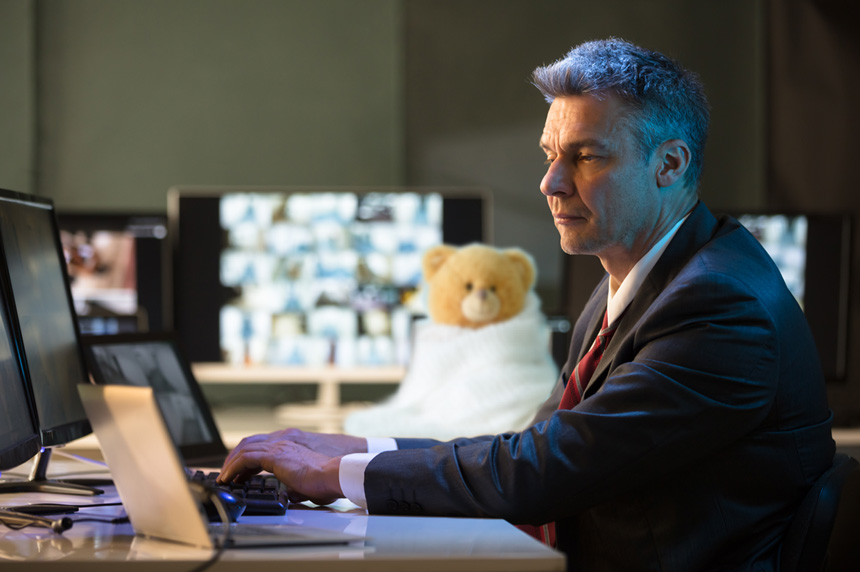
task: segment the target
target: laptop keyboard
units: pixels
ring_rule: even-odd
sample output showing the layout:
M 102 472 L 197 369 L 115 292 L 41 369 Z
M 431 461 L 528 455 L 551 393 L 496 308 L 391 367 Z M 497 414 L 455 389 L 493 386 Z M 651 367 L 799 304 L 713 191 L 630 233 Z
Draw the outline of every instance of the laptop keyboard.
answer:
M 242 515 L 249 516 L 272 515 L 281 515 L 285 514 L 288 502 L 288 496 L 286 486 L 275 477 L 271 475 L 255 475 L 243 483 L 220 483 L 216 482 L 219 472 L 206 472 L 198 470 L 191 474 L 191 480 L 206 486 L 220 489 L 228 492 L 233 495 L 236 499 L 244 502 L 246 507 Z

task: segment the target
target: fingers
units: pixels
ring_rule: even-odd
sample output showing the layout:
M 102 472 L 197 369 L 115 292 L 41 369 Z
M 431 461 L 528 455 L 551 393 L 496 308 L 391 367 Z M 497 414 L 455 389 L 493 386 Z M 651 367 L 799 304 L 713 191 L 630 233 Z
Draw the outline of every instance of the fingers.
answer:
M 285 484 L 290 492 L 290 499 L 294 501 L 310 500 L 319 504 L 327 504 L 343 495 L 339 483 L 339 459 L 317 453 L 305 447 L 286 440 L 269 440 L 257 438 L 247 438 L 233 450 L 221 470 L 218 480 L 222 482 L 237 480 L 241 481 L 262 470 L 269 471 Z
M 273 473 L 283 482 L 289 485 L 292 473 L 303 468 L 301 461 L 303 453 L 309 452 L 306 448 L 288 441 L 278 441 L 248 438 L 242 441 L 229 455 L 221 469 L 218 480 L 222 482 L 228 482 L 232 480 L 242 480 L 263 470 Z
M 245 448 L 255 446 L 262 443 L 270 443 L 280 441 L 284 435 L 289 435 L 288 431 L 294 431 L 289 429 L 265 434 L 257 434 L 243 438 L 237 446 L 233 450 L 229 452 L 226 458 L 221 471 L 223 475 L 223 468 L 234 462 L 236 458 Z M 218 479 L 225 483 L 226 480 Z
M 237 446 L 231 451 L 230 451 L 225 459 L 224 465 L 227 465 L 239 451 L 241 451 L 243 447 L 249 444 L 257 442 L 266 439 L 267 435 L 254 435 L 247 437 L 243 438 Z
M 271 466 L 271 460 L 267 459 L 268 449 L 265 441 L 255 440 L 250 441 L 244 440 L 227 456 L 217 479 L 219 482 L 242 481 L 263 470 L 270 470 L 266 465 Z

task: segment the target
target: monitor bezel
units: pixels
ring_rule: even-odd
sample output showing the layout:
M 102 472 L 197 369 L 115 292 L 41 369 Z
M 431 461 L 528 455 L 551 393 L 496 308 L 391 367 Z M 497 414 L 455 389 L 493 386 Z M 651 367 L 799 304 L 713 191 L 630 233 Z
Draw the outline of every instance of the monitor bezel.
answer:
M 39 427 L 42 447 L 50 447 L 67 444 L 92 433 L 92 428 L 81 403 L 82 418 L 46 428 L 39 412 L 39 403 L 35 396 L 33 381 L 30 375 L 25 346 L 22 338 L 20 355 L 23 366 L 27 371 L 27 382 Z M 54 245 L 59 261 L 64 262 L 55 207 L 52 199 L 41 196 L 0 189 L 0 201 L 4 200 L 20 203 L 49 211 Z M 79 326 L 72 299 L 66 265 L 62 263 L 60 269 L 65 288 L 66 301 L 70 314 L 74 335 L 76 339 L 76 348 L 81 369 L 81 383 L 89 383 L 85 359 L 81 346 Z M 17 332 L 21 331 L 20 321 L 14 304 L 15 296 L 10 281 L 9 286 L 11 317 Z M 5 250 L 2 246 L 3 242 L 2 234 L 0 234 L 0 256 L 6 277 L 10 280 Z M 72 394 L 77 395 L 76 387 Z
M 7 470 L 20 465 L 35 457 L 40 451 L 42 445 L 41 434 L 33 400 L 28 373 L 21 358 L 22 352 L 22 342 L 16 323 L 12 320 L 11 305 L 11 286 L 8 269 L 5 265 L 5 255 L 0 250 L 0 313 L 10 344 L 10 350 L 15 358 L 30 423 L 30 431 L 28 435 L 3 449 L 0 449 L 0 471 Z

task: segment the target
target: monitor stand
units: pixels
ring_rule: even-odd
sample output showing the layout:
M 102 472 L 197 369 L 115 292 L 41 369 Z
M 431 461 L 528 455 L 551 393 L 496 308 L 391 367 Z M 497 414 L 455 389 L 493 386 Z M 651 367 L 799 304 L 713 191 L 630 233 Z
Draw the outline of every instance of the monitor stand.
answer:
M 49 448 L 44 448 L 34 458 L 33 468 L 27 481 L 0 483 L 0 493 L 25 492 L 35 492 L 89 496 L 103 494 L 103 490 L 87 485 L 94 482 L 110 483 L 110 479 L 87 479 L 60 481 L 47 479 L 47 468 L 53 451 Z

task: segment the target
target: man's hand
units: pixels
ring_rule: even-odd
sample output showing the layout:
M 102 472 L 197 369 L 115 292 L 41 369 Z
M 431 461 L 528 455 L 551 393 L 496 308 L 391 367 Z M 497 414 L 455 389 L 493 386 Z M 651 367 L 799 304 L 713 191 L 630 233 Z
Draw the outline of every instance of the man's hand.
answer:
M 265 434 L 260 434 L 247 437 L 242 440 L 236 450 L 253 443 L 265 442 L 273 445 L 285 441 L 289 441 L 303 446 L 313 451 L 330 457 L 341 456 L 352 453 L 367 452 L 367 442 L 364 438 L 338 434 L 331 434 L 308 432 L 292 428 Z M 227 458 L 228 462 L 232 453 Z
M 297 429 L 290 428 L 269 434 L 271 438 L 289 440 L 314 451 L 331 457 L 344 455 L 352 453 L 360 453 L 367 452 L 367 442 L 365 438 L 339 434 L 334 434 L 307 432 Z
M 246 439 L 231 452 L 221 470 L 218 481 L 227 482 L 234 480 L 242 481 L 262 470 L 271 472 L 288 487 L 290 501 L 299 502 L 309 500 L 318 504 L 328 504 L 343 496 L 339 481 L 340 456 L 334 457 L 318 453 L 289 440 Z
M 262 470 L 271 472 L 288 487 L 291 501 L 299 502 L 309 500 L 319 504 L 327 504 L 343 496 L 338 478 L 340 457 L 346 454 L 367 451 L 366 439 L 338 434 L 327 434 L 307 432 L 296 429 L 286 429 L 267 434 L 255 435 L 244 438 L 236 448 L 228 455 L 220 472 L 219 481 L 228 482 L 233 480 L 242 481 Z

